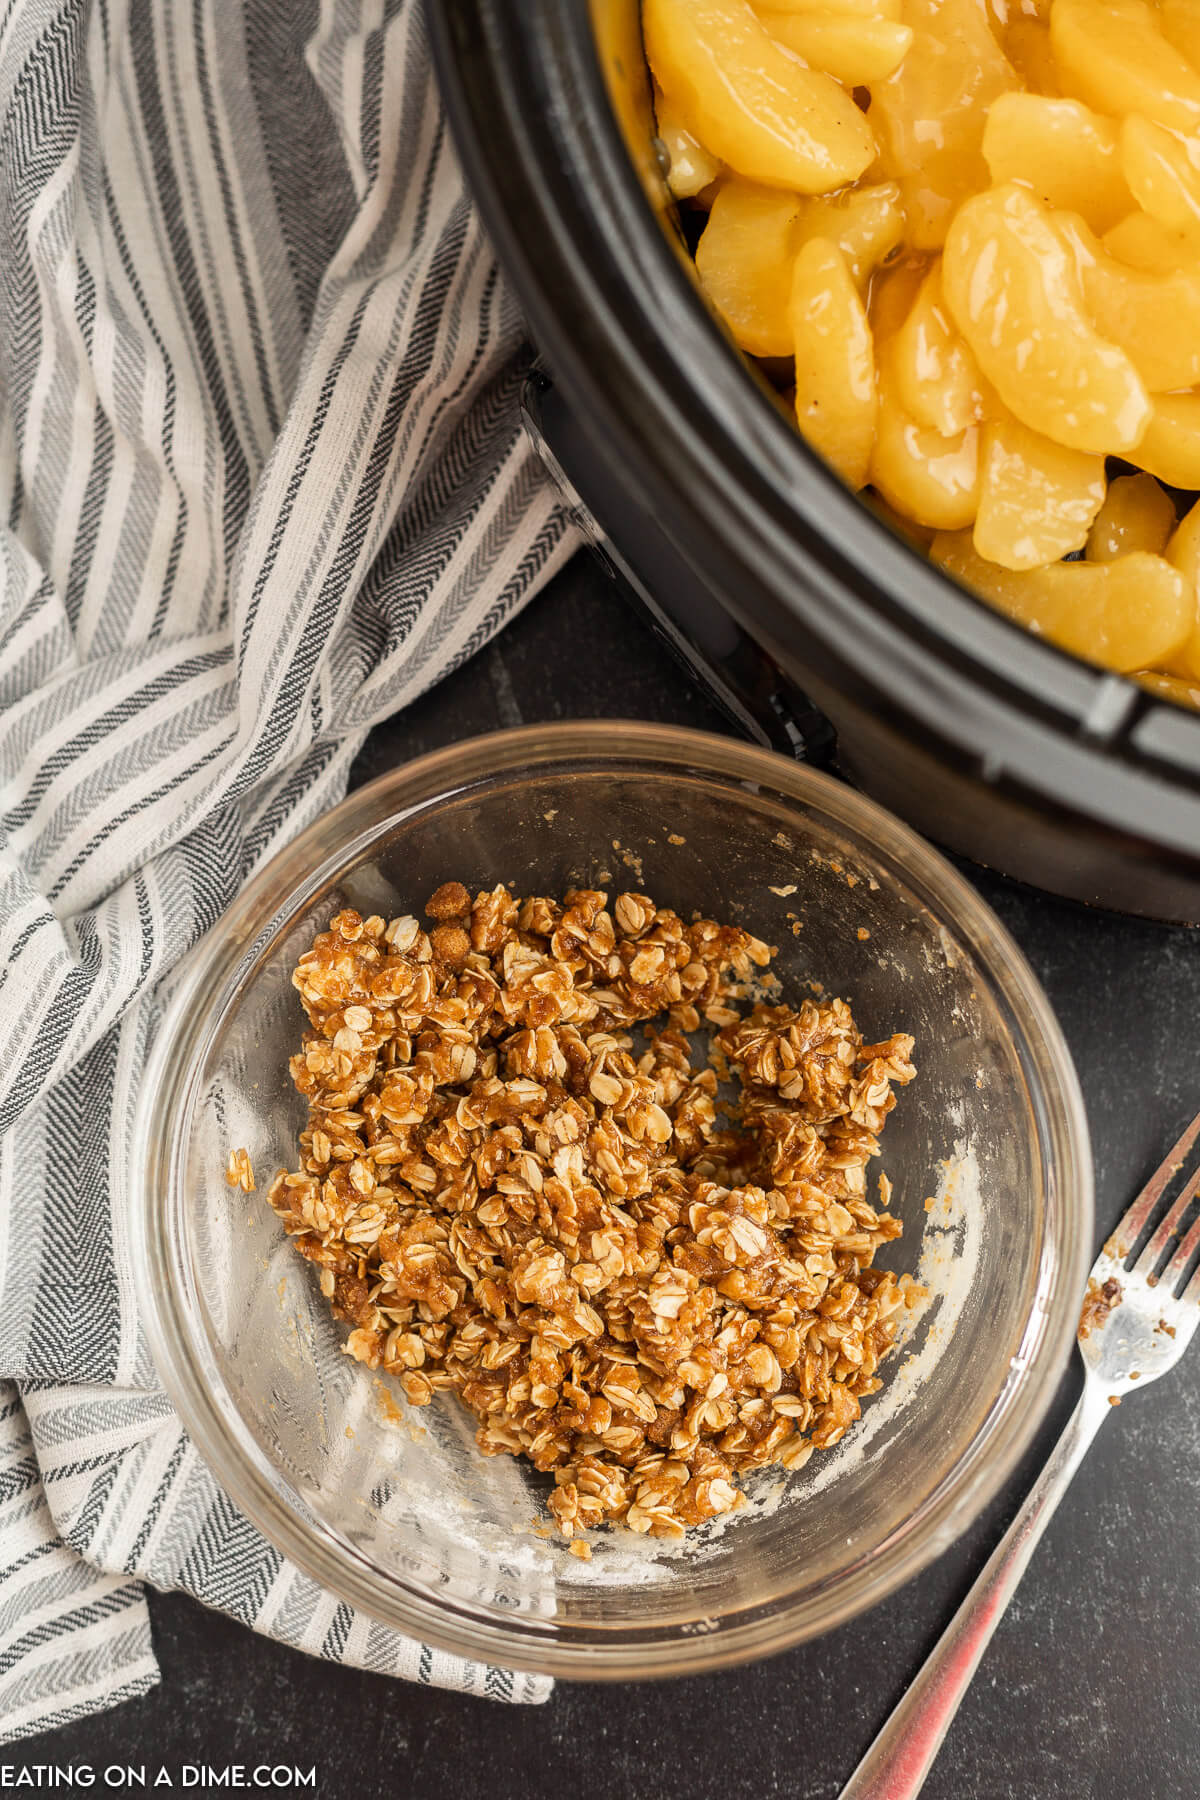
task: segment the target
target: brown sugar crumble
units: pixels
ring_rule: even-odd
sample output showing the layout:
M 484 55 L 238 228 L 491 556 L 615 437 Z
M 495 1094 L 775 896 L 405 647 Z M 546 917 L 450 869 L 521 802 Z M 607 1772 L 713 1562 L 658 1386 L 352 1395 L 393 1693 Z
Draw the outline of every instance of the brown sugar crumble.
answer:
M 1077 1331 L 1078 1338 L 1084 1339 L 1095 1329 L 1102 1327 L 1116 1307 L 1121 1303 L 1122 1291 L 1120 1284 L 1115 1278 L 1110 1277 L 1101 1285 L 1093 1275 L 1088 1282 Z
M 767 1463 L 793 1468 L 841 1438 L 872 1391 L 918 1284 L 873 1266 L 877 1251 L 901 1233 L 900 1221 L 866 1200 L 866 1171 L 898 1086 L 913 1078 L 910 1036 L 865 1044 L 844 1001 L 746 1006 L 745 988 L 774 952 L 743 930 L 703 919 L 687 923 L 643 894 L 582 890 L 517 900 L 503 887 L 475 895 L 448 881 L 425 908 L 433 925 L 342 911 L 300 959 L 293 978 L 311 1024 L 290 1071 L 309 1108 L 297 1169 L 278 1173 L 269 1196 L 300 1253 L 314 1263 L 334 1314 L 352 1325 L 345 1349 L 369 1368 L 394 1375 L 414 1407 L 450 1390 L 476 1417 L 483 1452 L 523 1454 L 556 1481 L 549 1508 L 565 1537 L 609 1521 L 663 1537 L 745 1504 L 737 1477 Z M 713 1057 L 741 1086 L 735 1101 L 720 1098 L 717 1073 L 688 1040 L 711 1027 Z

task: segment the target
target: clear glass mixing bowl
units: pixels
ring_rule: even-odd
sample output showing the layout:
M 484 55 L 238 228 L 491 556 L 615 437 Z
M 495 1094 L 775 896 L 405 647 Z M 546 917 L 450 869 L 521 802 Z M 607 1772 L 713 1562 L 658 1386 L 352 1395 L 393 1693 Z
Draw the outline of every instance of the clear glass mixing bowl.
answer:
M 607 722 L 533 727 L 460 744 L 385 775 L 314 824 L 260 874 L 193 957 L 153 1051 L 137 1127 L 136 1257 L 145 1322 L 163 1381 L 213 1475 L 270 1540 L 328 1589 L 380 1620 L 449 1651 L 550 1674 L 627 1679 L 708 1669 L 768 1653 L 833 1627 L 917 1573 L 971 1522 L 1012 1468 L 1046 1408 L 1069 1353 L 1091 1240 L 1091 1172 L 1085 1116 L 1068 1051 L 1034 976 L 991 912 L 944 860 L 891 816 L 834 780 L 735 741 L 660 726 Z M 593 1561 L 579 1562 L 542 1524 L 546 1480 L 515 1459 L 479 1455 L 469 1417 L 448 1397 L 421 1411 L 340 1351 L 343 1336 L 261 1192 L 278 1166 L 292 1165 L 304 1110 L 286 1069 L 305 1022 L 289 976 L 299 953 L 339 907 L 405 914 L 445 880 L 555 894 L 572 885 L 644 889 L 663 905 L 739 922 L 780 948 L 774 967 L 794 1000 L 815 984 L 849 999 L 865 1034 L 913 1033 L 919 1078 L 901 1093 L 882 1143 L 905 1233 L 886 1260 L 925 1277 L 933 1295 L 848 1438 L 792 1475 L 761 1471 L 744 1510 L 672 1544 L 614 1531 L 593 1534 Z M 247 1147 L 261 1188 L 248 1197 L 224 1180 L 229 1150 Z

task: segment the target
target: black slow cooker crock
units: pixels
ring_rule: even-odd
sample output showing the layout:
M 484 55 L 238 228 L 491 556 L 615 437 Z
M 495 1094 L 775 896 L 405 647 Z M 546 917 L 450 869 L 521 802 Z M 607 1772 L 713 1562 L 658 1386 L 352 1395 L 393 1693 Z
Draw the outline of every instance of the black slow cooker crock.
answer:
M 497 250 L 524 306 L 546 369 L 531 386 L 530 409 L 550 458 L 588 516 L 605 554 L 748 732 L 795 754 L 828 755 L 849 778 L 936 840 L 1006 873 L 1085 902 L 1169 920 L 1200 922 L 1200 719 L 1052 648 L 959 589 L 889 531 L 813 455 L 710 313 L 698 289 L 658 168 L 636 0 L 430 0 L 428 14 L 453 131 Z

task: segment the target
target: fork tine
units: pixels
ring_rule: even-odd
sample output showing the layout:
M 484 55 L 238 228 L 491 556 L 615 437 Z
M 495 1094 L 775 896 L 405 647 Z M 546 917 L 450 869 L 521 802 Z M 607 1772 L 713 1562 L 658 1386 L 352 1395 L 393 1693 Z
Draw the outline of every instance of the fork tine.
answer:
M 1200 1114 L 1198 1114 L 1166 1156 L 1119 1223 L 1108 1242 L 1114 1246 L 1111 1252 L 1118 1261 L 1124 1262 L 1132 1250 L 1170 1182 L 1200 1135 Z
M 1200 1306 L 1200 1268 L 1199 1266 L 1179 1299 L 1184 1306 L 1190 1303 Z
M 1200 1217 L 1192 1225 L 1163 1271 L 1161 1279 L 1162 1285 L 1171 1293 L 1180 1280 L 1200 1244 Z M 1200 1174 L 1195 1185 L 1200 1186 Z
M 1134 1266 L 1134 1272 L 1144 1275 L 1150 1274 L 1165 1251 L 1200 1189 L 1200 1168 L 1198 1168 L 1171 1206 L 1161 1223 L 1155 1231 Z

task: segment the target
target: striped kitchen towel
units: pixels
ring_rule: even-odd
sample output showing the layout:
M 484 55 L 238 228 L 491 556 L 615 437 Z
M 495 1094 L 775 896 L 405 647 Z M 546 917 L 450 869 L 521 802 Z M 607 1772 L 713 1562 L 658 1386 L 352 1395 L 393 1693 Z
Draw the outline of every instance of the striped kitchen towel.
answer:
M 521 325 L 467 196 L 433 83 L 425 25 L 415 0 L 10 0 L 0 11 L 0 1554 L 0 1736 L 14 1739 L 142 1691 L 156 1680 L 142 1583 L 185 1590 L 287 1643 L 374 1669 L 510 1700 L 544 1699 L 549 1684 L 437 1655 L 342 1607 L 280 1559 L 213 1484 L 158 1389 L 133 1304 L 126 1217 L 129 1119 L 161 981 L 265 857 L 340 796 L 365 733 L 483 645 L 572 549 L 570 531 L 520 433 Z

